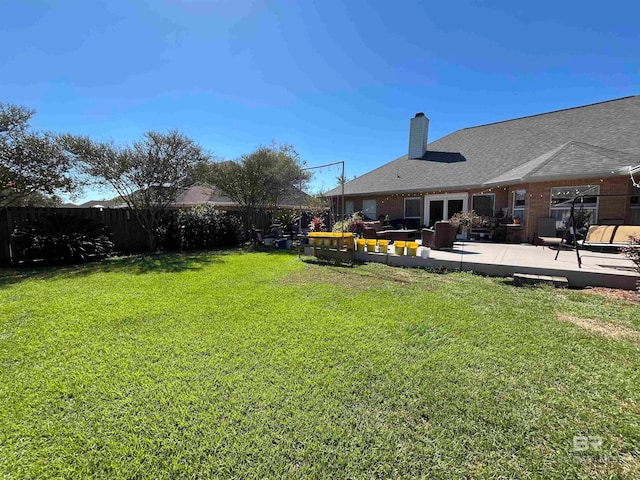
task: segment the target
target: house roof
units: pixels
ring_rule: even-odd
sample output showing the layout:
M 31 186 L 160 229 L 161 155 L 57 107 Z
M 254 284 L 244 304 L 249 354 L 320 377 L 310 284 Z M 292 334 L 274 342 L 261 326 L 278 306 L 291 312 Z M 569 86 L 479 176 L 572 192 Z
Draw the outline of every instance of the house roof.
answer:
M 92 200 L 83 203 L 79 205 L 76 205 L 76 207 L 81 208 L 114 208 L 120 204 L 114 200 Z
M 488 186 L 557 179 L 619 175 L 624 167 L 640 164 L 640 96 L 632 96 L 603 102 L 458 130 L 429 144 L 422 159 L 411 159 L 404 155 L 345 184 L 345 195 L 480 188 Z M 329 191 L 327 195 L 340 195 L 340 188 Z
M 237 204 L 214 187 L 207 185 L 194 185 L 180 192 L 172 206 L 181 207 L 187 207 L 206 204 L 224 207 L 235 207 Z M 281 208 L 298 208 L 306 203 L 308 195 L 300 190 L 296 189 L 296 191 L 282 199 L 279 206 Z
M 217 207 L 228 208 L 238 207 L 236 203 L 215 188 L 209 185 L 196 184 L 180 192 L 171 206 L 176 208 L 185 207 L 193 207 L 199 205 L 212 205 Z M 280 201 L 279 207 L 293 209 L 298 208 L 302 205 L 306 204 L 309 196 L 301 190 L 296 189 L 293 193 L 287 196 Z M 118 208 L 126 207 L 126 203 L 113 200 L 107 200 L 97 201 L 89 201 L 77 206 L 86 208 L 91 207 Z

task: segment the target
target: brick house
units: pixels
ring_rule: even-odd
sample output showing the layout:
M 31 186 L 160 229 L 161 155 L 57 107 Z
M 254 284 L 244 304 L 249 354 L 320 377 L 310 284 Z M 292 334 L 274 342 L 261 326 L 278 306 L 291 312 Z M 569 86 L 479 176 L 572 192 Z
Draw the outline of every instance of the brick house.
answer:
M 491 223 L 506 217 L 520 220 L 520 226 L 511 230 L 515 238 L 523 241 L 532 240 L 536 232 L 538 218 L 555 218 L 559 230 L 569 217 L 570 201 L 577 195 L 585 196 L 578 208 L 581 215 L 589 216 L 589 223 L 613 223 L 640 224 L 640 189 L 634 187 L 629 174 L 629 167 L 640 164 L 640 95 L 624 98 L 462 129 L 428 144 L 429 119 L 421 112 L 411 119 L 408 153 L 345 184 L 345 204 L 347 213 L 362 211 L 368 218 L 375 219 L 388 215 L 390 219 L 406 219 L 421 225 L 432 225 L 438 220 L 450 218 L 456 212 L 474 210 Z M 327 194 L 337 201 L 341 188 L 335 188 Z M 626 194 L 626 196 L 606 197 L 611 194 Z

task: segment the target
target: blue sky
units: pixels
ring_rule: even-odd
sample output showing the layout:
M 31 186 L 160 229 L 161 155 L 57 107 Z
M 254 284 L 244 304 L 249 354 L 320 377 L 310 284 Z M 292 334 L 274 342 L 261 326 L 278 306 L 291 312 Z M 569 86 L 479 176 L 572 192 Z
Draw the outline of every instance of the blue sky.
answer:
M 309 166 L 345 160 L 347 178 L 362 174 L 407 152 L 409 118 L 421 110 L 430 118 L 430 141 L 461 128 L 640 93 L 640 2 L 538 1 L 344 1 L 150 0 L 3 0 L 0 40 L 0 100 L 36 109 L 32 127 L 124 142 L 135 140 L 145 131 L 177 128 L 217 155 L 231 160 L 273 140 L 294 145 Z M 339 171 L 337 167 L 317 173 L 313 189 L 332 188 Z M 81 199 L 101 198 L 109 194 L 89 191 Z

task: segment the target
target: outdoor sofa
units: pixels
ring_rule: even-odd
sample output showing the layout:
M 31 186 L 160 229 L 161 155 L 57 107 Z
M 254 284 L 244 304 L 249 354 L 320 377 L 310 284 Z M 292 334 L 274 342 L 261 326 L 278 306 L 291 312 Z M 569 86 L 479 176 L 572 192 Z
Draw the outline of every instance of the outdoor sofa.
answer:
M 453 249 L 454 243 L 458 229 L 449 222 L 447 221 L 439 221 L 434 224 L 434 229 L 422 228 L 422 246 L 438 250 L 443 249 Z
M 578 241 L 579 247 L 588 249 L 599 250 L 616 250 L 622 247 L 628 246 L 631 237 L 636 237 L 640 239 L 640 226 L 634 225 L 591 225 L 584 240 Z

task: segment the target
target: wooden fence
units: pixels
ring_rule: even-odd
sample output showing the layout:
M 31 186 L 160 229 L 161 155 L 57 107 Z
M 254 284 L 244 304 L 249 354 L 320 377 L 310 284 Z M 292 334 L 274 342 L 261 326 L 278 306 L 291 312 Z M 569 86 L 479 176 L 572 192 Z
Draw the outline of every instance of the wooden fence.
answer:
M 147 234 L 137 222 L 132 212 L 127 209 L 75 208 L 47 208 L 25 207 L 7 207 L 0 210 L 0 265 L 11 264 L 14 260 L 14 247 L 11 235 L 16 225 L 28 219 L 39 219 L 53 214 L 67 216 L 78 216 L 105 224 L 113 235 L 112 239 L 115 251 L 125 253 L 147 251 L 149 247 Z
M 110 209 L 106 208 L 74 208 L 40 207 L 5 207 L 0 209 L 0 265 L 9 265 L 15 261 L 15 248 L 11 234 L 17 225 L 28 219 L 39 219 L 53 214 L 61 216 L 78 216 L 99 222 L 107 226 L 112 235 L 111 239 L 114 243 L 114 250 L 119 253 L 145 252 L 149 250 L 149 243 L 147 235 L 137 221 L 133 213 L 127 208 Z M 255 213 L 252 223 L 256 227 L 266 231 L 273 220 L 274 212 L 263 211 Z M 243 213 L 237 210 L 229 209 L 226 214 L 238 217 L 244 226 L 245 218 Z M 303 228 L 307 228 L 311 217 L 304 215 Z

